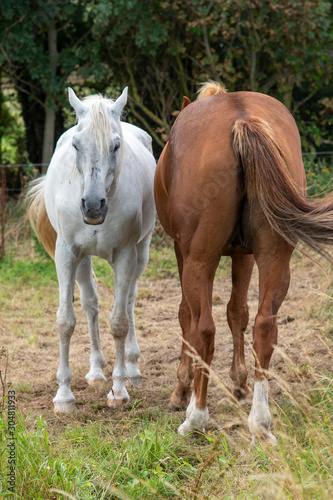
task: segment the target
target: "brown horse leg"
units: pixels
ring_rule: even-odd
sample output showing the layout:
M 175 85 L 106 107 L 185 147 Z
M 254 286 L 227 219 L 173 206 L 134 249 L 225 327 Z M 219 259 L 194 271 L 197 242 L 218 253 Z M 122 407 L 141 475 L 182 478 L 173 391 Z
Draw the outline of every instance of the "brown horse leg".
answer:
M 191 386 L 193 378 L 192 358 L 187 353 L 189 349 L 186 343 L 189 339 L 189 334 L 191 323 L 191 313 L 184 295 L 182 283 L 183 265 L 183 258 L 178 243 L 174 243 L 175 252 L 177 259 L 179 273 L 182 289 L 182 300 L 179 309 L 179 313 L 178 317 L 182 332 L 185 342 L 182 342 L 181 358 L 177 374 L 178 380 L 177 386 L 173 392 L 170 399 L 169 407 L 174 409 L 186 408 L 190 400 L 191 392 Z
M 212 257 L 210 254 L 210 259 L 203 262 L 194 260 L 189 256 L 184 263 L 182 278 L 182 284 L 184 296 L 189 308 L 191 316 L 191 320 L 188 341 L 194 352 L 194 356 L 198 355 L 199 359 L 195 359 L 193 363 L 194 379 L 194 388 L 189 406 L 187 408 L 185 421 L 178 429 L 179 433 L 183 435 L 192 430 L 199 430 L 203 431 L 208 421 L 207 394 L 208 379 L 209 375 L 206 368 L 200 361 L 200 359 L 209 366 L 213 358 L 214 346 L 215 326 L 212 315 L 212 293 L 214 277 L 219 260 L 219 256 Z M 183 349 L 190 351 L 189 347 L 185 345 Z
M 245 362 L 244 347 L 244 333 L 248 323 L 249 317 L 247 301 L 247 297 L 248 289 L 252 273 L 254 263 L 254 259 L 252 255 L 239 255 L 232 257 L 232 291 L 230 300 L 227 307 L 227 317 L 229 326 L 233 336 L 234 349 L 232 366 L 230 372 L 230 376 L 234 383 L 233 395 L 238 400 L 251 399 L 252 393 L 247 384 L 247 371 Z
M 270 443 L 275 443 L 276 439 L 270 431 L 271 416 L 268 405 L 268 388 L 267 373 L 274 346 L 277 342 L 278 327 L 277 322 L 277 313 L 287 293 L 290 280 L 290 272 L 289 265 L 292 249 L 283 241 L 275 242 L 274 248 L 260 248 L 260 253 L 255 256 L 259 270 L 259 306 L 253 331 L 255 362 L 255 377 L 253 401 L 252 408 L 249 417 L 249 427 L 252 434 L 252 444 L 259 437 Z

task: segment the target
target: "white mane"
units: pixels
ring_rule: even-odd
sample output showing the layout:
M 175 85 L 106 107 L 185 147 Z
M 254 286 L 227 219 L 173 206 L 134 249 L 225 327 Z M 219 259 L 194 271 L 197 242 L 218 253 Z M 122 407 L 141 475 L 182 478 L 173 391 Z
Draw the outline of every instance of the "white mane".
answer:
M 88 96 L 83 99 L 84 103 L 89 109 L 90 114 L 92 121 L 92 128 L 94 132 L 96 138 L 98 149 L 101 155 L 104 151 L 108 151 L 110 142 L 110 138 L 112 130 L 110 116 L 108 111 L 112 106 L 114 102 L 112 99 L 108 99 L 99 94 L 96 95 Z

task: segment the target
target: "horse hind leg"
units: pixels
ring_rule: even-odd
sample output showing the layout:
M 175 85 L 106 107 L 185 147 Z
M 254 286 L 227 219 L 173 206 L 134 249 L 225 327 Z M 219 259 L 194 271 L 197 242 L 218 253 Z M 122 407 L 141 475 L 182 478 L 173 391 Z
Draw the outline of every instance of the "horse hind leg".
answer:
M 103 355 L 101 347 L 98 320 L 99 309 L 98 306 L 98 297 L 96 285 L 93 279 L 91 257 L 87 255 L 80 263 L 77 270 L 76 278 L 80 288 L 81 304 L 87 318 L 90 340 L 91 349 L 90 360 L 90 369 L 85 377 L 89 385 L 102 381 L 107 381 L 103 373 L 103 368 L 107 365 Z
M 146 267 L 149 259 L 149 247 L 152 231 L 150 231 L 147 235 L 137 246 L 137 262 L 135 272 L 131 282 L 129 293 L 128 309 L 129 325 L 128 334 L 126 338 L 125 353 L 125 359 L 127 376 L 130 382 L 135 386 L 140 386 L 142 383 L 141 373 L 138 366 L 138 359 L 140 355 L 140 350 L 137 341 L 135 327 L 134 308 L 137 291 L 137 281 Z
M 180 361 L 177 373 L 178 383 L 171 396 L 169 406 L 172 409 L 179 409 L 186 408 L 190 401 L 192 389 L 191 388 L 194 374 L 192 364 L 192 357 L 188 355 L 188 349 L 189 333 L 191 325 L 191 314 L 188 304 L 184 295 L 183 286 L 182 287 L 182 300 L 180 304 L 178 317 L 182 332 L 184 341 L 182 342 L 181 355 Z M 183 258 L 178 243 L 174 244 L 178 267 L 181 284 L 182 284 L 183 264 Z
M 128 307 L 129 326 L 128 333 L 126 338 L 125 351 L 125 363 L 126 367 L 127 377 L 133 386 L 141 386 L 142 382 L 141 373 L 138 366 L 138 359 L 140 355 L 140 350 L 139 346 L 137 342 L 135 329 L 134 310 L 135 301 L 137 293 L 136 279 L 131 285 L 129 294 Z
M 255 363 L 255 378 L 252 408 L 249 417 L 249 427 L 252 434 L 252 444 L 259 438 L 264 440 L 269 444 L 273 444 L 277 441 L 270 428 L 271 422 L 271 416 L 268 403 L 268 387 L 267 374 L 274 347 L 277 342 L 278 327 L 277 322 L 277 313 L 288 291 L 290 276 L 289 263 L 293 249 L 284 241 L 280 240 L 279 242 L 273 242 L 275 247 L 262 246 L 259 253 L 255 256 L 259 270 L 259 306 L 253 330 Z
M 249 319 L 249 315 L 247 301 L 247 294 L 254 263 L 254 259 L 252 255 L 239 255 L 232 257 L 232 288 L 231 297 L 227 307 L 227 320 L 232 333 L 234 346 L 232 366 L 230 372 L 230 376 L 234 384 L 233 395 L 238 401 L 247 400 L 253 395 L 247 384 L 247 371 L 245 362 L 244 345 L 244 335 Z
M 186 411 L 186 418 L 183 424 L 179 427 L 178 432 L 182 435 L 195 430 L 204 432 L 209 419 L 209 414 L 207 406 L 207 393 L 209 374 L 208 368 L 213 358 L 214 348 L 215 326 L 212 315 L 212 295 L 214 276 L 219 260 L 219 254 L 215 255 L 209 254 L 209 259 L 199 261 L 194 258 L 188 257 L 184 263 L 182 278 L 182 284 L 184 295 L 190 311 L 191 319 L 188 341 L 190 345 L 186 350 L 194 352 L 193 365 L 193 379 L 194 381 L 191 399 Z

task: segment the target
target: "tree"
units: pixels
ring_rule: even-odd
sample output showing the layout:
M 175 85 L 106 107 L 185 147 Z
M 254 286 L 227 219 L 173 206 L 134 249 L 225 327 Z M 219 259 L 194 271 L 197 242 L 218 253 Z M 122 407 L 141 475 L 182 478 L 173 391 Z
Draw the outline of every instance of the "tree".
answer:
M 64 108 L 68 107 L 65 88 L 69 83 L 82 93 L 106 92 L 116 96 L 125 85 L 129 85 L 128 119 L 141 126 L 153 136 L 157 156 L 168 137 L 171 126 L 180 108 L 183 94 L 193 98 L 200 82 L 210 79 L 221 80 L 230 91 L 249 90 L 268 93 L 282 101 L 294 114 L 301 129 L 306 147 L 313 148 L 318 147 L 318 136 L 324 136 L 329 148 L 329 133 L 332 92 L 329 87 L 332 71 L 333 36 L 331 3 L 320 0 L 120 0 L 34 0 L 7 0 L 0 23 L 1 46 L 0 53 L 0 68 L 14 84 L 20 98 L 25 121 L 30 160 L 37 162 L 42 160 L 42 149 L 52 151 L 52 140 L 61 134 L 64 124 Z M 319 117 L 316 131 L 308 122 L 312 117 Z
M 28 0 L 7 0 L 4 6 L 0 23 L 1 48 L 0 53 L 0 68 L 17 90 L 26 127 L 27 147 L 30 161 L 34 163 L 48 163 L 54 149 L 55 142 L 64 129 L 63 107 L 67 104 L 66 88 L 70 77 L 81 64 L 90 64 L 91 51 L 81 51 L 81 42 L 89 38 L 89 14 L 83 22 L 87 1 L 79 0 L 74 1 L 60 0 L 36 0 L 32 2 Z
M 210 78 L 223 81 L 229 90 L 252 90 L 271 94 L 280 100 L 295 114 L 301 123 L 305 104 L 313 99 L 328 82 L 332 73 L 332 36 L 331 3 L 320 0 L 294 1 L 276 0 L 173 0 L 161 2 L 154 0 L 94 0 L 89 3 L 89 12 L 93 13 L 92 37 L 100 44 L 100 54 L 122 85 L 130 84 L 130 112 L 153 136 L 160 147 L 164 144 L 184 93 L 192 97 L 199 83 Z M 302 99 L 298 99 L 302 87 Z

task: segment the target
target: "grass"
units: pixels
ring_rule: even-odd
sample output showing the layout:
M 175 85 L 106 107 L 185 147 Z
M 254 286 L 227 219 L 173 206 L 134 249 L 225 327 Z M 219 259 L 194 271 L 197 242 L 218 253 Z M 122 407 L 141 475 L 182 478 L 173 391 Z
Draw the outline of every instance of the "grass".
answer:
M 0 498 L 34 499 L 39 500 L 74 498 L 78 500 L 103 499 L 169 499 L 174 498 L 203 500 L 259 498 L 304 499 L 332 499 L 333 487 L 333 421 L 333 385 L 329 376 L 319 376 L 313 370 L 312 387 L 305 387 L 295 395 L 283 384 L 285 395 L 278 408 L 273 406 L 273 410 L 278 446 L 271 448 L 260 445 L 250 448 L 247 429 L 242 426 L 236 431 L 211 430 L 208 435 L 197 438 L 182 438 L 174 432 L 180 416 L 157 409 L 145 409 L 137 418 L 135 408 L 123 415 L 121 421 L 106 420 L 81 422 L 73 416 L 72 422 L 62 425 L 62 432 L 54 435 L 47 422 L 40 416 L 34 419 L 30 416 L 17 414 L 17 447 L 16 496 L 12 497 L 6 490 L 6 468 L 7 450 L 3 449 L 1 460 Z M 6 418 L 1 418 L 0 432 L 4 444 L 8 439 Z M 234 408 L 244 420 L 246 413 L 243 409 Z

